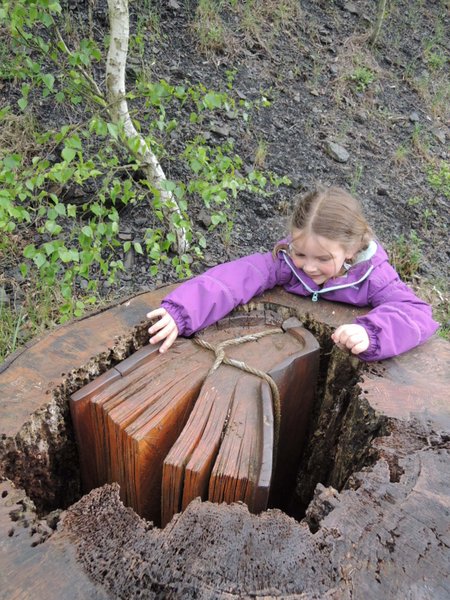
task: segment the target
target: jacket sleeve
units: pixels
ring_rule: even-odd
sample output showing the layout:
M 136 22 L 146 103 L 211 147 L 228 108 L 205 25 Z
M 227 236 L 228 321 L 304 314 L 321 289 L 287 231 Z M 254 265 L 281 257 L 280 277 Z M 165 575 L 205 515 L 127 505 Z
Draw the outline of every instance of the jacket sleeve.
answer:
M 183 283 L 167 296 L 163 300 L 161 304 L 174 319 L 178 328 L 179 335 L 189 335 L 216 322 L 232 311 L 236 307 L 249 301 L 255 296 L 288 280 L 290 275 L 279 258 L 274 258 L 270 252 L 263 254 L 255 254 L 230 262 L 219 265 L 192 279 Z
M 361 359 L 368 361 L 380 360 L 398 355 L 423 343 L 437 330 L 439 324 L 433 320 L 431 307 L 425 302 L 418 298 L 408 286 L 402 282 L 394 269 L 388 264 L 388 269 L 384 269 L 382 276 L 375 273 L 369 283 L 369 302 L 373 309 L 365 315 L 357 318 L 356 322 L 364 327 L 369 335 L 370 345 L 366 351 L 358 355 Z

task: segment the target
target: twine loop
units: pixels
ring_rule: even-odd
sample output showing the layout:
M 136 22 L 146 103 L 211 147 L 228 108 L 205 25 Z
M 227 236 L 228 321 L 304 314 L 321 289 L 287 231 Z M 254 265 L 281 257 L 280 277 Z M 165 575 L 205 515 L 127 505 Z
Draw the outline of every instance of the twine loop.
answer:
M 274 467 L 276 463 L 276 452 L 278 447 L 280 424 L 281 415 L 280 396 L 279 390 L 277 385 L 273 378 L 267 373 L 251 366 L 242 361 L 239 361 L 229 357 L 225 353 L 225 348 L 252 341 L 256 341 L 261 338 L 270 335 L 281 333 L 284 331 L 277 328 L 226 340 L 215 346 L 204 340 L 196 336 L 193 339 L 196 344 L 215 353 L 215 360 L 207 375 L 208 376 L 216 371 L 222 363 L 234 367 L 259 377 L 267 382 L 271 390 L 272 401 L 274 417 Z

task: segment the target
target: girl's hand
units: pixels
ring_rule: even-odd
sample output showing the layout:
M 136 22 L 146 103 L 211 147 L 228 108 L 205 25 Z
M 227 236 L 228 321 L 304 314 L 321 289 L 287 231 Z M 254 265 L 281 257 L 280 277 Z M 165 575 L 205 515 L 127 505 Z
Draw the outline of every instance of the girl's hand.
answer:
M 356 355 L 361 353 L 368 349 L 370 341 L 366 330 L 363 326 L 356 324 L 345 324 L 338 327 L 334 332 L 331 337 L 338 347 L 342 349 L 347 349 Z
M 150 335 L 149 344 L 155 344 L 163 340 L 165 340 L 159 349 L 160 354 L 166 352 L 174 342 L 178 336 L 178 328 L 174 320 L 168 312 L 163 308 L 159 308 L 150 312 L 146 315 L 150 320 L 159 319 L 148 330 Z

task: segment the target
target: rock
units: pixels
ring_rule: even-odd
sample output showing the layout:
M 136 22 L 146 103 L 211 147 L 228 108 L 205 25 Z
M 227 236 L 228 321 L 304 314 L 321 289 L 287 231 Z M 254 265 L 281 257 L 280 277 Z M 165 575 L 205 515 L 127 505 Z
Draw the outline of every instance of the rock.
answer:
M 387 196 L 389 192 L 387 187 L 383 185 L 379 185 L 377 189 L 377 194 L 381 196 Z
M 131 271 L 134 269 L 135 261 L 135 257 L 133 248 L 131 248 L 125 253 L 124 260 L 124 267 L 127 272 Z
M 345 11 L 350 12 L 350 13 L 355 15 L 359 15 L 359 11 L 357 7 L 354 2 L 349 1 L 344 3 L 343 8 Z
M 199 214 L 197 219 L 199 223 L 203 225 L 204 227 L 208 228 L 210 227 L 212 222 L 211 217 L 211 215 L 204 209 L 202 209 Z
M 330 64 L 329 70 L 331 74 L 336 76 L 338 73 L 338 69 L 336 65 L 332 64 L 331 66 Z
M 226 118 L 227 118 L 230 120 L 235 120 L 238 118 L 238 114 L 237 111 L 233 110 L 230 110 L 225 113 Z
M 10 301 L 9 295 L 7 293 L 4 287 L 5 286 L 0 286 L 0 305 L 5 306 L 9 305 Z
M 220 136 L 224 137 L 228 137 L 230 134 L 230 129 L 228 125 L 216 123 L 212 123 L 209 128 L 211 132 L 215 133 Z
M 409 116 L 409 120 L 410 122 L 415 123 L 420 121 L 420 117 L 418 113 L 415 111 L 413 111 Z
M 432 130 L 432 132 L 434 136 L 441 144 L 445 144 L 446 140 L 446 135 L 444 130 L 436 128 Z
M 367 122 L 368 116 L 366 112 L 362 110 L 359 110 L 355 115 L 355 121 L 361 124 L 363 124 Z
M 133 234 L 129 231 L 122 231 L 118 233 L 118 238 L 123 241 L 131 241 L 133 238 Z
M 217 262 L 211 254 L 207 253 L 206 253 L 202 262 L 205 265 L 208 267 L 212 267 L 216 265 L 217 263 Z
M 336 161 L 342 163 L 348 162 L 350 156 L 347 150 L 342 146 L 330 140 L 327 140 L 325 148 L 326 152 Z

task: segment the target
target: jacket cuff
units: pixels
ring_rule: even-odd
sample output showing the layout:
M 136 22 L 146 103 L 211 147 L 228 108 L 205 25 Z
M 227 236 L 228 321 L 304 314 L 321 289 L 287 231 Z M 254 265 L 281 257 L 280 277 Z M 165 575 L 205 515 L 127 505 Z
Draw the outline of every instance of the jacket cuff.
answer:
M 368 349 L 356 356 L 361 359 L 365 361 L 375 361 L 379 359 L 380 350 L 379 335 L 381 329 L 377 326 L 367 322 L 361 323 L 357 318 L 356 323 L 361 326 L 365 329 L 368 335 L 369 339 L 369 344 Z
M 186 325 L 186 319 L 181 308 L 177 305 L 173 304 L 170 301 L 164 300 L 161 303 L 161 305 L 174 320 L 178 330 L 178 335 L 189 335 L 189 333 L 186 333 L 187 326 Z

